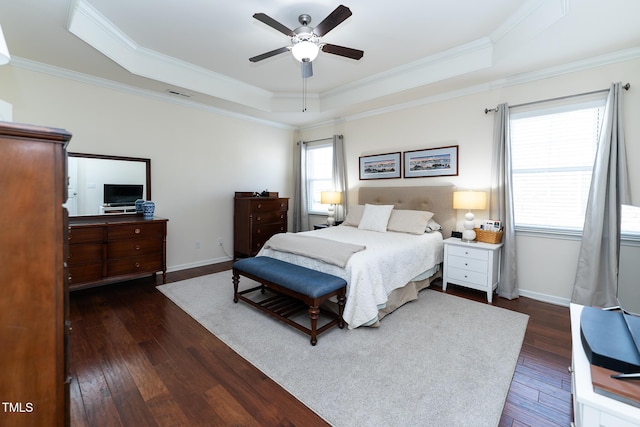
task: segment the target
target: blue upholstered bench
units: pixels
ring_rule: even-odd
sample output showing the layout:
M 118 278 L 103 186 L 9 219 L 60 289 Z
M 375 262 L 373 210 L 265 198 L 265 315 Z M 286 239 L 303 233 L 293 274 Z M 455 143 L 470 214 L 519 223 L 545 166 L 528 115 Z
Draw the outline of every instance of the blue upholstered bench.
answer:
M 241 300 L 311 336 L 311 345 L 317 345 L 317 335 L 336 325 L 344 329 L 343 315 L 346 298 L 346 281 L 339 277 L 289 263 L 271 257 L 260 256 L 238 260 L 233 265 L 234 304 Z M 323 315 L 329 316 L 332 320 L 321 327 L 317 328 L 321 303 L 334 296 L 338 299 L 338 314 L 328 310 L 323 310 Z M 295 314 L 302 309 L 307 309 L 309 318 L 311 322 L 311 329 L 290 319 Z M 256 287 L 239 291 L 239 279 L 241 275 L 261 283 Z M 244 295 L 260 290 L 264 294 L 267 288 L 276 296 L 259 300 L 251 299 Z

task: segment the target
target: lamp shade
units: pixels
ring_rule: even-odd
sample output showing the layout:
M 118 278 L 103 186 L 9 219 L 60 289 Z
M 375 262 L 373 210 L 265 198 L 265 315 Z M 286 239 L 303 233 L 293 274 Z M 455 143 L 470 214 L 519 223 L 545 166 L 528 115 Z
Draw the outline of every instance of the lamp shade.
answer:
M 300 62 L 307 61 L 313 61 L 317 56 L 319 52 L 319 48 L 317 44 L 309 41 L 303 40 L 293 45 L 292 49 L 292 53 L 295 58 Z
M 321 204 L 340 204 L 341 202 L 341 192 L 335 191 L 324 191 L 326 192 L 321 192 Z
M 480 209 L 481 210 L 486 208 L 486 192 L 474 191 L 457 191 L 453 193 L 453 208 L 455 209 L 476 210 Z
M 2 30 L 1 25 L 0 28 L 0 65 L 8 64 L 7 63 L 11 60 L 8 48 Z

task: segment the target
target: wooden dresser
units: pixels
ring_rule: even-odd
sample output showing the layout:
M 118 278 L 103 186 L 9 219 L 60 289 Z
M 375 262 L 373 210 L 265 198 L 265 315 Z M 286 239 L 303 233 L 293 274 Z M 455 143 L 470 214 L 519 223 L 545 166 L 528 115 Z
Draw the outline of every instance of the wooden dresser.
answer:
M 166 250 L 167 218 L 144 219 L 141 215 L 132 215 L 104 215 L 71 218 L 69 228 L 69 257 L 68 262 L 70 278 L 70 290 L 73 290 L 112 283 L 155 274 L 161 270 L 164 284 L 166 280 Z
M 253 193 L 243 192 L 236 192 L 234 200 L 234 259 L 255 256 L 270 237 L 275 234 L 287 231 L 288 198 L 279 198 L 277 193 L 269 193 L 270 197 L 254 197 Z
M 67 273 L 65 266 L 67 251 L 67 213 L 63 205 L 66 200 L 66 146 L 72 135 L 63 130 L 0 122 L 0 203 L 0 221 L 3 225 L 0 231 L 0 282 L 3 286 L 0 301 L 0 367 L 0 395 L 2 402 L 0 421 L 1 426 L 61 426 L 69 424 L 68 305 Z

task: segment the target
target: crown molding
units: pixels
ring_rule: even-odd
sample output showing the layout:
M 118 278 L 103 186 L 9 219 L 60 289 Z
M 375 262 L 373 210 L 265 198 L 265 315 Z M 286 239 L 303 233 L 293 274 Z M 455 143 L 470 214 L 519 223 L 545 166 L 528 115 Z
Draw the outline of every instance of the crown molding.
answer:
M 528 83 L 601 67 L 640 58 L 640 47 L 636 48 L 631 48 L 595 57 L 543 69 L 532 72 L 519 74 L 485 83 L 467 87 L 407 102 L 395 104 L 390 106 L 367 111 L 360 113 L 337 118 L 329 121 L 320 122 L 297 128 L 296 131 L 304 131 L 361 119 L 395 112 L 462 97 Z
M 23 58 L 13 56 L 9 65 L 15 67 L 37 72 L 69 80 L 140 96 L 158 101 L 170 103 L 200 110 L 231 118 L 247 121 L 285 130 L 292 130 L 296 127 L 284 123 L 267 120 L 244 114 L 238 113 L 225 109 L 211 106 L 186 98 L 179 97 L 166 93 L 162 93 L 116 82 L 109 80 L 41 63 Z

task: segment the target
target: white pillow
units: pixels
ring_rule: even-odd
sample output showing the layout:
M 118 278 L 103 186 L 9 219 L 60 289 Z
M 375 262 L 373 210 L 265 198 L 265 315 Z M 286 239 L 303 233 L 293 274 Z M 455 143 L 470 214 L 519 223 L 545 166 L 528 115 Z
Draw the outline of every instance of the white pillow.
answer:
M 427 228 L 428 222 L 434 215 L 433 212 L 413 210 L 398 210 L 394 209 L 391 213 L 387 227 L 388 231 L 393 231 L 414 234 L 424 234 Z
M 362 217 L 364 211 L 365 205 L 354 205 L 350 206 L 346 217 L 342 224 L 342 225 L 346 225 L 356 227 L 358 227 Z
M 442 226 L 434 220 L 432 219 L 430 219 L 427 224 L 426 231 L 428 233 L 435 231 L 440 231 L 442 230 Z
M 366 204 L 364 210 L 361 220 L 358 226 L 359 229 L 381 232 L 386 232 L 390 216 L 393 209 L 393 205 L 376 205 Z

